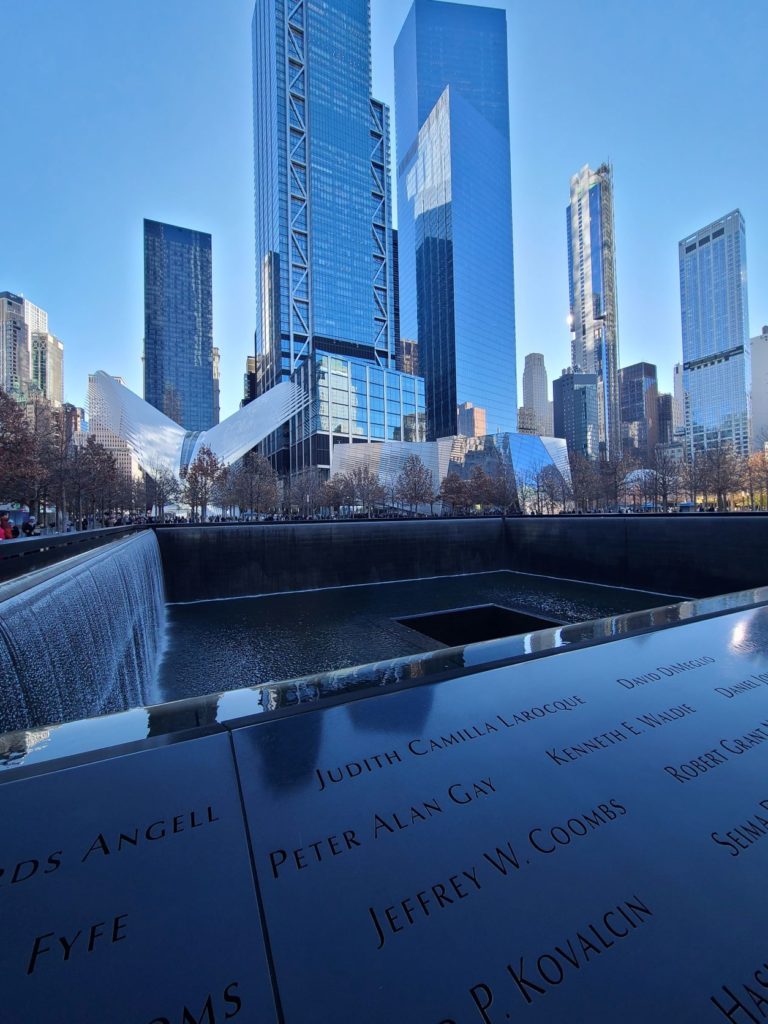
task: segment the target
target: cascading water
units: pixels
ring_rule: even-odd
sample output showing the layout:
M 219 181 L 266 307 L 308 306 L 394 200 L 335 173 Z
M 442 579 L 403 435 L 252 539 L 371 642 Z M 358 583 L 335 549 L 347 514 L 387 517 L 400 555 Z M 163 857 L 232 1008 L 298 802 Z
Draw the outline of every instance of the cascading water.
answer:
M 154 532 L 147 531 L 89 554 L 59 573 L 0 602 L 0 733 L 103 714 L 149 703 L 163 639 L 165 622 L 165 596 L 159 548 Z

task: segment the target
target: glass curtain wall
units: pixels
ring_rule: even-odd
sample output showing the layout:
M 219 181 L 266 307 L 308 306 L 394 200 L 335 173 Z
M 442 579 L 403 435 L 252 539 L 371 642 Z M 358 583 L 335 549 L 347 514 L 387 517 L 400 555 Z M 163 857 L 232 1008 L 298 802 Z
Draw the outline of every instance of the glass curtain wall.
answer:
M 506 22 L 504 11 L 429 0 L 415 0 L 395 47 L 395 87 L 398 124 L 398 156 L 400 319 L 402 336 L 419 342 L 419 367 L 425 378 L 429 438 L 456 434 L 458 405 L 468 402 L 487 411 L 488 430 L 514 431 L 517 412 Z

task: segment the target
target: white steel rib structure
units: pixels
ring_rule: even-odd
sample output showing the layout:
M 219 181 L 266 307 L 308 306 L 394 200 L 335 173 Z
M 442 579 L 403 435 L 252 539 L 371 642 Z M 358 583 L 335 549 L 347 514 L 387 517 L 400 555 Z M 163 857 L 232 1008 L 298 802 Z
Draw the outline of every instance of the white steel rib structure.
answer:
M 153 469 L 166 469 L 178 476 L 192 461 L 203 445 L 209 447 L 224 465 L 233 463 L 302 409 L 307 402 L 307 396 L 300 387 L 292 382 L 280 383 L 217 425 L 205 431 L 193 432 L 186 430 L 103 371 L 94 375 L 100 395 L 100 411 L 106 427 L 126 442 L 142 468 L 151 473 Z

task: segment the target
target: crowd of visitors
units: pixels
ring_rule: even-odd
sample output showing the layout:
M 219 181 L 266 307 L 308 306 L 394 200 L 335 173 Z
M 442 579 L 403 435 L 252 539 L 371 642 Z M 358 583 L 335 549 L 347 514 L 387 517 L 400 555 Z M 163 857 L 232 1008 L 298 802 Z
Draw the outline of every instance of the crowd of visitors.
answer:
M 32 515 L 25 518 L 20 523 L 13 521 L 8 513 L 3 513 L 0 517 L 0 541 L 6 541 L 16 539 L 21 536 L 26 537 L 31 537 L 40 533 L 36 517 Z

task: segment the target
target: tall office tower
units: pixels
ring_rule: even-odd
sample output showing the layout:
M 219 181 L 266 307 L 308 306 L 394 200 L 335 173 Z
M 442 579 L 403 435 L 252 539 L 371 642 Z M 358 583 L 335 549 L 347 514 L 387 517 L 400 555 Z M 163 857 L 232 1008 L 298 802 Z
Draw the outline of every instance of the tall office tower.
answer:
M 457 407 L 467 401 L 486 409 L 489 431 L 515 431 L 517 406 L 506 16 L 503 10 L 426 0 L 415 0 L 395 45 L 395 88 L 397 119 L 400 311 L 402 335 L 419 341 L 420 370 L 425 378 L 428 437 L 432 439 L 457 433 Z
M 29 328 L 30 336 L 35 333 L 48 333 L 48 313 L 25 298 L 23 298 L 24 318 Z
M 596 459 L 600 456 L 598 394 L 598 378 L 596 374 L 582 372 L 577 369 L 565 368 L 560 377 L 553 380 L 554 436 L 566 439 L 569 453 L 580 455 L 590 459 Z
M 256 356 L 248 356 L 246 359 L 246 365 L 243 380 L 243 397 L 240 403 L 241 408 L 253 401 L 257 397 L 256 386 Z
M 395 349 L 389 131 L 389 109 L 371 96 L 370 20 L 369 0 L 256 0 L 252 24 L 257 325 L 256 344 L 258 395 L 292 376 L 308 390 L 309 407 L 266 441 L 263 448 L 280 472 L 329 467 L 332 444 L 379 436 L 378 426 L 388 436 L 403 432 L 402 410 L 386 409 L 378 388 L 392 372 Z M 369 378 L 375 392 L 362 395 L 353 387 L 351 408 L 343 399 L 351 397 L 341 378 L 368 382 L 367 362 L 378 370 Z M 359 400 L 374 418 L 355 412 Z M 404 382 L 407 395 L 416 387 Z
M 459 406 L 457 412 L 457 433 L 464 436 L 473 437 L 487 436 L 487 414 L 485 409 L 475 407 L 469 401 Z
M 675 363 L 673 371 L 673 433 L 678 433 L 684 431 L 685 425 L 685 396 L 683 382 L 683 363 Z
M 28 360 L 30 376 L 31 378 L 33 361 L 33 349 L 32 340 L 35 333 L 47 334 L 49 330 L 48 323 L 48 313 L 25 298 L 23 298 L 24 317 L 28 330 Z M 30 379 L 30 383 L 34 385 L 34 381 Z
M 570 202 L 566 212 L 569 282 L 572 367 L 597 375 L 600 457 L 611 460 L 621 454 L 621 428 L 618 380 L 619 358 L 612 172 L 610 165 L 603 164 L 594 172 L 587 164 L 570 180 Z
M 24 316 L 24 298 L 8 291 L 0 292 L 0 388 L 20 400 L 25 397 L 30 375 L 30 335 L 28 326 Z
M 761 334 L 751 339 L 752 399 L 752 450 L 763 452 L 768 444 L 768 325 L 764 325 Z
M 62 342 L 51 333 L 33 332 L 32 337 L 31 383 L 44 398 L 55 406 L 60 407 L 63 403 L 63 369 L 64 347 Z
M 673 395 L 666 393 L 658 394 L 657 407 L 658 443 L 666 445 L 672 443 L 674 435 L 673 414 Z
M 86 427 L 86 418 L 85 409 L 81 407 L 77 407 L 70 403 L 64 403 L 63 408 L 65 437 L 68 444 L 73 443 L 76 434 L 85 431 Z
M 144 219 L 144 294 L 145 298 L 144 399 L 189 431 L 209 429 L 214 423 L 212 292 L 212 261 L 210 234 Z
M 659 442 L 658 421 L 658 395 L 657 368 L 653 364 L 642 362 L 620 369 L 619 374 L 619 386 L 623 449 L 632 451 L 638 458 L 647 463 Z
M 82 420 L 80 426 L 80 431 L 73 436 L 75 444 L 85 446 L 90 437 L 103 446 L 114 456 L 119 474 L 137 479 L 141 476 L 141 470 L 126 441 L 112 431 L 108 425 L 108 416 L 103 405 L 104 399 L 95 374 L 89 374 L 87 399 L 88 413 L 87 431 L 83 431 Z M 122 377 L 113 378 L 120 384 L 126 384 Z M 150 470 L 152 467 L 143 467 Z
M 526 355 L 522 381 L 523 389 L 523 407 L 526 411 L 525 421 L 532 420 L 535 434 L 546 436 L 552 436 L 553 425 L 551 421 L 551 412 L 548 394 L 548 379 L 543 355 L 539 353 L 531 353 Z
M 213 345 L 212 352 L 213 397 L 213 425 L 220 423 L 220 349 Z
M 745 223 L 739 210 L 735 210 L 679 242 L 680 283 L 683 351 L 683 381 L 686 400 L 686 445 L 688 457 L 721 443 L 730 443 L 740 455 L 750 451 L 750 417 L 749 398 L 751 386 Z

